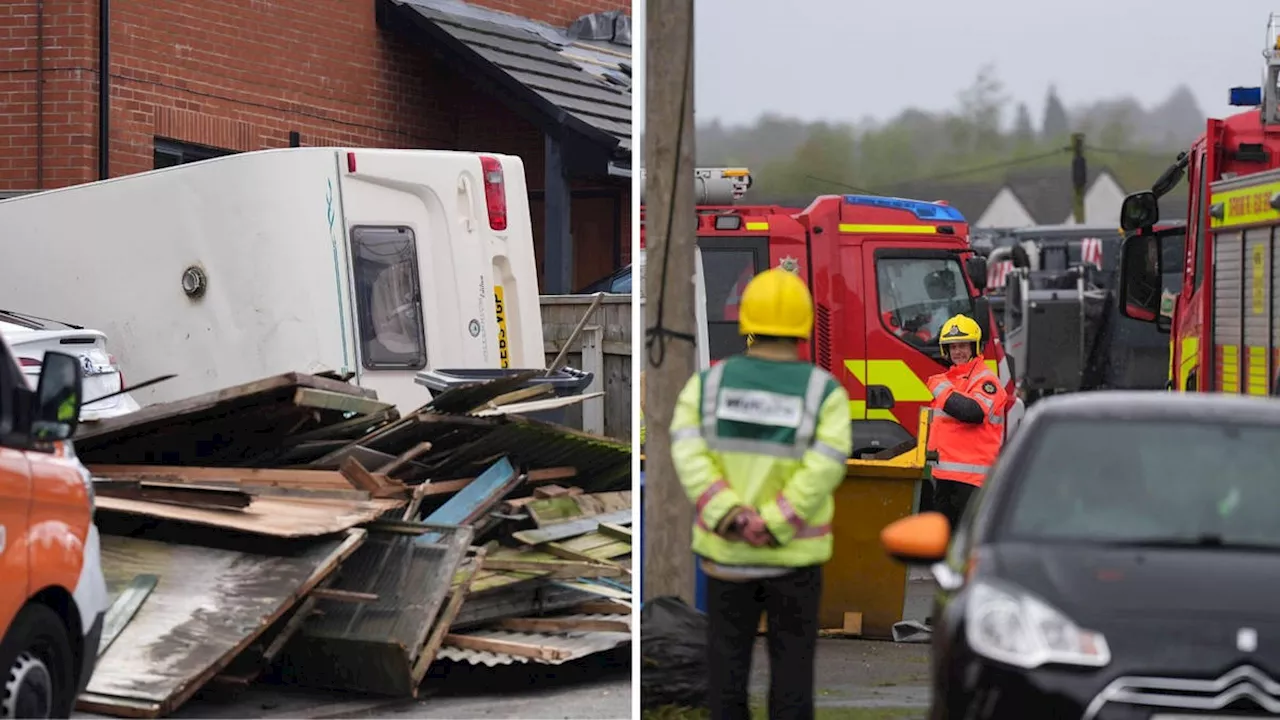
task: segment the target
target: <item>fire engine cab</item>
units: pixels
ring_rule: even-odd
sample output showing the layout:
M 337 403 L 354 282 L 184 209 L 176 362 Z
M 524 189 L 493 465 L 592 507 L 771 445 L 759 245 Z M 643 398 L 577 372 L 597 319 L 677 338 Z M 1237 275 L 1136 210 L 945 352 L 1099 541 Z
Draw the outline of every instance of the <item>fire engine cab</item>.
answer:
M 862 195 L 822 196 L 800 211 L 770 206 L 700 206 L 697 245 L 697 292 L 698 348 L 703 367 L 745 349 L 748 341 L 737 333 L 737 306 L 740 293 L 752 276 L 774 266 L 794 271 L 809 285 L 815 300 L 815 334 L 802 348 L 808 358 L 840 379 L 849 393 L 855 457 L 899 446 L 915 437 L 920 409 L 932 401 L 926 378 L 945 369 L 937 337 L 945 320 L 961 312 L 975 318 L 983 328 L 984 354 L 1011 394 L 1010 431 L 1022 412 L 986 297 L 987 266 L 968 244 L 968 224 L 960 211 L 941 203 Z
M 1156 324 L 1163 332 L 1171 332 L 1170 388 L 1182 391 L 1219 392 L 1259 395 L 1277 394 L 1277 370 L 1280 366 L 1280 307 L 1275 283 L 1280 267 L 1280 107 L 1280 15 L 1270 15 L 1263 87 L 1232 88 L 1231 105 L 1257 108 L 1223 119 L 1208 119 L 1206 130 L 1148 190 L 1130 195 L 1122 205 L 1121 226 L 1130 235 L 1123 246 L 1120 289 L 1122 310 L 1127 317 Z M 1172 190 L 1185 175 L 1190 183 L 1184 253 L 1175 258 L 1165 237 L 1171 230 L 1156 228 L 1160 217 L 1159 198 Z M 1172 265 L 1183 272 L 1175 295 L 1162 289 L 1161 276 Z M 1171 303 L 1172 313 L 1163 311 Z

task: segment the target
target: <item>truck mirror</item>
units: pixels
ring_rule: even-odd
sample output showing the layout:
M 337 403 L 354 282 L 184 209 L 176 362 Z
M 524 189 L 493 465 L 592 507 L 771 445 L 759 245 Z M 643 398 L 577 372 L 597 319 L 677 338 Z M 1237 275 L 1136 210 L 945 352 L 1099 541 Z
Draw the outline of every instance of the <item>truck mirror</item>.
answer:
M 985 295 L 981 295 L 974 299 L 974 318 L 978 324 L 982 335 L 982 342 L 978 350 L 981 351 L 992 342 L 991 324 L 992 312 L 990 302 Z
M 1025 247 L 1021 243 L 1012 247 L 1011 253 L 1013 266 L 1017 268 L 1030 268 L 1031 264 L 1029 255 Z
M 82 389 L 83 381 L 80 362 L 73 356 L 57 352 L 45 352 L 31 416 L 31 441 L 50 442 L 70 438 L 77 429 L 82 399 Z
M 1159 221 L 1159 212 L 1157 196 L 1152 191 L 1141 191 L 1127 196 L 1122 203 L 1120 223 L 1123 231 L 1130 232 L 1144 228 L 1152 227 Z
M 1118 288 L 1122 314 L 1130 319 L 1154 323 L 1161 328 L 1162 264 L 1160 237 L 1153 235 L 1143 234 L 1127 237 L 1123 244 Z
M 966 272 L 975 289 L 981 293 L 987 289 L 988 270 L 987 260 L 983 257 L 975 255 L 969 258 L 966 262 Z

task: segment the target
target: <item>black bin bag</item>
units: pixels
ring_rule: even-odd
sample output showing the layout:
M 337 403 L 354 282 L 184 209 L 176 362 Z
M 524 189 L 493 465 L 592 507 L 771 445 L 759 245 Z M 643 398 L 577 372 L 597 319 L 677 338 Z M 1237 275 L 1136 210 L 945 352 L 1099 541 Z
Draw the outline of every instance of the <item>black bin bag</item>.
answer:
M 649 709 L 665 706 L 700 708 L 707 707 L 707 616 L 689 606 L 676 596 L 655 598 L 644 604 L 641 613 L 641 697 L 642 707 Z

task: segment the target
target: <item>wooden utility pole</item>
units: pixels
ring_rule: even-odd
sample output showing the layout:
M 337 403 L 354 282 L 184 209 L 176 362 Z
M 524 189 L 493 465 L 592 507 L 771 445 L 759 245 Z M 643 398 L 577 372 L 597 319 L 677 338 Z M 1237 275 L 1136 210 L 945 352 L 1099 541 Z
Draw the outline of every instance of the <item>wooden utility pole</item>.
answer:
M 691 549 L 692 505 L 675 473 L 670 453 L 669 429 L 677 396 L 696 369 L 694 287 L 696 236 L 694 176 L 693 0 L 646 0 L 646 99 L 644 157 L 646 178 L 645 320 L 646 344 L 642 350 L 646 377 L 645 505 L 643 599 L 673 595 L 693 604 L 694 567 Z
M 1085 144 L 1085 135 L 1081 133 L 1073 133 L 1071 147 L 1072 155 L 1073 215 L 1076 224 L 1081 225 L 1085 224 L 1085 206 L 1084 202 L 1087 185 L 1087 166 L 1084 152 Z

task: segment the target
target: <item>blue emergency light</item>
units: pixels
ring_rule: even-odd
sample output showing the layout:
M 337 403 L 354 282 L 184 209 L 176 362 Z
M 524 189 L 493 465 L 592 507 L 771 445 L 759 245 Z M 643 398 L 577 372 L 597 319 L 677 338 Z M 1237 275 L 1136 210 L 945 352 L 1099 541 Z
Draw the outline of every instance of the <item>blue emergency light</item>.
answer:
M 906 210 L 913 213 L 917 219 L 929 221 L 944 221 L 966 223 L 965 218 L 958 210 L 950 206 L 929 202 L 897 198 L 861 195 L 846 195 L 843 200 L 849 204 L 901 210 Z
M 1229 103 L 1232 106 L 1245 107 L 1257 107 L 1262 105 L 1262 87 L 1235 87 L 1230 89 L 1229 94 Z

